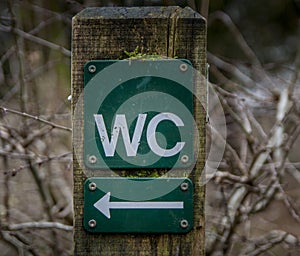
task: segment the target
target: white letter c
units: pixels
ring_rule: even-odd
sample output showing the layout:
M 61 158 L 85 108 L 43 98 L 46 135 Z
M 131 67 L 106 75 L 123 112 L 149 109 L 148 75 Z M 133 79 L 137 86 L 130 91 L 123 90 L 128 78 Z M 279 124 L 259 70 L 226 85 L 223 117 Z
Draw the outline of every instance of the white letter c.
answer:
M 155 132 L 156 134 L 156 129 L 159 123 L 164 120 L 168 120 L 173 122 L 177 127 L 180 126 L 184 126 L 184 124 L 182 120 L 176 115 L 172 113 L 166 112 L 159 114 L 152 118 L 152 119 L 149 123 L 147 130 L 147 141 L 150 148 L 156 155 L 163 157 L 170 157 L 175 155 L 181 151 L 185 144 L 185 142 L 177 142 L 175 146 L 173 148 L 169 149 L 164 149 L 159 146 L 156 139 Z

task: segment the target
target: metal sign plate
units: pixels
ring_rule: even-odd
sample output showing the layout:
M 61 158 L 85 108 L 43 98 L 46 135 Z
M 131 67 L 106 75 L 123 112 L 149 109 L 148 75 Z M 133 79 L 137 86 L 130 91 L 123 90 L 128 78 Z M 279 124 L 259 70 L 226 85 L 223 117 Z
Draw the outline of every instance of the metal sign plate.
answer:
M 101 178 L 100 177 L 87 179 L 84 186 L 84 227 L 88 232 L 97 233 L 187 233 L 193 228 L 193 183 L 188 179 L 178 178 L 140 179 L 110 178 Z
M 186 60 L 127 60 L 117 61 L 109 60 L 103 61 L 97 60 L 86 63 L 84 70 L 84 160 L 87 167 L 94 169 L 121 168 L 185 168 L 192 165 L 194 158 L 193 147 L 194 129 L 193 106 L 193 74 L 190 62 Z

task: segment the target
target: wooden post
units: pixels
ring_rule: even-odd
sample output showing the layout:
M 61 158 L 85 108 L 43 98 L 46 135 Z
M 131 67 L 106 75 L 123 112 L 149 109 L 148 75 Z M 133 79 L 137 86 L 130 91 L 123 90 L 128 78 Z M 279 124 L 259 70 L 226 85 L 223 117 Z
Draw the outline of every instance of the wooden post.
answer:
M 169 57 L 185 58 L 191 61 L 194 67 L 204 75 L 206 71 L 206 23 L 204 18 L 190 8 L 170 7 L 135 7 L 131 8 L 118 7 L 114 8 L 88 8 L 82 11 L 73 18 L 72 53 L 72 99 L 73 113 L 77 104 L 83 104 L 77 100 L 83 91 L 83 68 L 85 63 L 90 60 L 97 60 L 126 58 L 124 51 L 130 52 L 138 48 L 141 53 L 148 54 L 157 54 Z M 82 146 L 77 149 L 78 154 L 74 154 L 74 241 L 75 245 L 74 255 L 170 255 L 193 255 L 197 256 L 204 255 L 204 195 L 205 187 L 199 184 L 199 178 L 205 162 L 205 111 L 199 102 L 195 100 L 195 117 L 200 133 L 200 151 L 197 163 L 190 177 L 194 184 L 195 189 L 194 200 L 194 227 L 192 231 L 186 234 L 90 234 L 83 229 L 83 187 L 86 177 L 79 163 L 81 159 L 83 150 Z M 73 134 L 73 145 L 79 145 L 83 145 L 83 114 L 79 116 L 73 116 L 73 129 L 78 129 Z M 205 87 L 203 84 L 196 88 L 196 93 L 205 98 Z

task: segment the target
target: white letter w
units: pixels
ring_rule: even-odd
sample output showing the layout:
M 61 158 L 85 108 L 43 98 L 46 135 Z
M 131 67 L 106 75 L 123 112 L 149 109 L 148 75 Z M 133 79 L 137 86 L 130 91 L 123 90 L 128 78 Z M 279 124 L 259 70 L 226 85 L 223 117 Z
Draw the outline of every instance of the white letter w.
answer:
M 117 114 L 115 120 L 112 130 L 111 136 L 111 140 L 109 140 L 106 128 L 103 117 L 103 115 L 99 114 L 94 114 L 94 116 L 97 127 L 99 133 L 100 139 L 102 143 L 105 154 L 105 156 L 114 156 L 118 139 L 120 128 L 127 155 L 128 156 L 136 156 L 138 147 L 139 146 L 141 137 L 147 114 L 139 114 L 138 117 L 135 129 L 133 135 L 131 143 L 130 141 L 129 132 L 127 124 L 125 114 Z

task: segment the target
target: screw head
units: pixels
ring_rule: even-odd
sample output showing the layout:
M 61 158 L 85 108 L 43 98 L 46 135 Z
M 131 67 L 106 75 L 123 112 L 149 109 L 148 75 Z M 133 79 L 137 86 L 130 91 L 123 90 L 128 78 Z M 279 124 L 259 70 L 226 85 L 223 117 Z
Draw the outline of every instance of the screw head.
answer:
M 189 161 L 189 157 L 187 155 L 183 155 L 181 158 L 181 162 L 185 164 L 186 163 Z
M 95 164 L 97 160 L 97 157 L 94 155 L 92 155 L 88 157 L 88 161 L 92 164 Z
M 88 186 L 90 191 L 95 191 L 97 187 L 96 183 L 95 182 L 91 182 Z
M 188 69 L 188 65 L 184 63 L 180 65 L 179 68 L 182 72 L 186 72 Z
M 190 185 L 186 182 L 183 182 L 180 186 L 181 190 L 183 191 L 187 191 L 189 186 Z
M 88 67 L 88 71 L 91 73 L 95 73 L 96 71 L 96 66 L 95 65 L 91 65 Z
M 188 221 L 184 219 L 185 220 L 181 220 L 180 223 L 181 228 L 185 229 L 185 227 L 186 229 L 189 225 Z
M 90 228 L 94 228 L 96 225 L 97 224 L 95 220 L 94 219 L 90 219 L 92 220 L 89 220 L 88 224 Z

